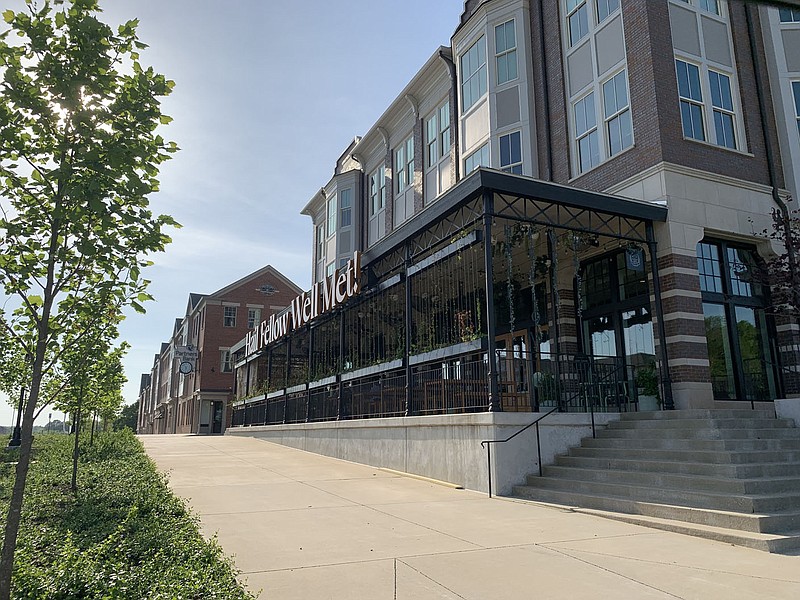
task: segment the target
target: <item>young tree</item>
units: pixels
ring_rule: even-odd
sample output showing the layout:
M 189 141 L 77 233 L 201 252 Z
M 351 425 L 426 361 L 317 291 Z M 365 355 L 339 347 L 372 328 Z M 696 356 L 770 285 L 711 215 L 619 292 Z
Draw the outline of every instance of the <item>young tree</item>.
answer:
M 800 211 L 794 210 L 772 208 L 772 228 L 761 232 L 763 236 L 776 242 L 780 249 L 780 253 L 768 260 L 766 264 L 766 272 L 762 282 L 768 285 L 770 290 L 770 311 L 775 314 L 781 314 L 800 319 L 800 270 L 798 266 L 798 252 L 800 252 Z
M 113 430 L 120 430 L 126 428 L 128 428 L 136 432 L 137 427 L 138 409 L 139 405 L 138 400 L 129 405 L 125 405 L 120 412 L 118 417 L 113 421 Z
M 149 298 L 141 271 L 150 253 L 163 250 L 169 240 L 164 227 L 177 224 L 169 217 L 152 215 L 147 196 L 158 189 L 158 167 L 177 147 L 157 134 L 157 127 L 171 119 L 161 114 L 159 98 L 169 94 L 174 83 L 139 63 L 138 51 L 145 46 L 136 37 L 137 20 L 129 21 L 115 30 L 98 20 L 98 0 L 68 0 L 55 6 L 49 1 L 26 0 L 26 10 L 3 12 L 8 28 L 0 33 L 0 282 L 7 311 L 0 323 L 17 356 L 29 356 L 30 388 L 22 423 L 22 443 L 6 521 L 0 569 L 0 600 L 8 600 L 18 528 L 30 458 L 32 429 L 43 381 L 58 362 L 65 348 L 95 330 L 107 318 L 103 309 L 128 303 L 141 312 L 141 303 Z

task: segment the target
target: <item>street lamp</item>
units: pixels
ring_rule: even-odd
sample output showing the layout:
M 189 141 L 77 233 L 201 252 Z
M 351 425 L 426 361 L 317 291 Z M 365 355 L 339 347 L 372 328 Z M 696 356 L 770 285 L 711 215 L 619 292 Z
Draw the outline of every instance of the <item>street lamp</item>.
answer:
M 18 407 L 17 422 L 13 432 L 12 437 L 8 444 L 7 448 L 18 448 L 21 444 L 21 422 L 25 391 L 24 385 L 20 391 L 20 397 Z

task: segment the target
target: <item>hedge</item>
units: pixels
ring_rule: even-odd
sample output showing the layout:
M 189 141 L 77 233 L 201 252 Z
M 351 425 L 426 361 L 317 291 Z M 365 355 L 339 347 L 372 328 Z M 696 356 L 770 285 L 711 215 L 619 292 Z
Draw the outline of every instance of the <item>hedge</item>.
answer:
M 159 474 L 130 430 L 98 434 L 91 446 L 82 439 L 77 496 L 70 492 L 73 437 L 64 435 L 39 435 L 34 442 L 36 453 L 29 475 L 15 560 L 12 595 L 15 600 L 218 599 L 253 599 L 236 580 L 237 571 L 215 540 L 205 540 L 199 532 L 199 521 L 169 489 L 165 477 Z M 13 477 L 12 463 L 0 463 L 0 525 L 4 525 Z

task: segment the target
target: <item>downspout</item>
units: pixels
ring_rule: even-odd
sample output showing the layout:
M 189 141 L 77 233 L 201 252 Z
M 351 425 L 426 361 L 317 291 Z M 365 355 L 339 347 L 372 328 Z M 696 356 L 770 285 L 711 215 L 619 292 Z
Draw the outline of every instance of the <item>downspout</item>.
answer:
M 791 217 L 789 209 L 786 204 L 781 198 L 778 189 L 775 159 L 768 134 L 768 126 L 766 110 L 767 106 L 763 91 L 765 83 L 758 57 L 752 11 L 753 6 L 749 4 L 745 6 L 745 11 L 751 54 L 753 61 L 756 92 L 759 106 L 759 113 L 767 163 L 772 198 L 781 214 L 785 247 L 787 256 L 788 266 L 794 284 L 798 276 L 796 256 L 791 227 Z M 790 285 L 790 300 L 794 306 L 800 306 L 796 285 Z M 777 379 L 779 388 L 783 388 L 783 378 L 779 376 Z M 780 352 L 776 352 L 779 369 L 781 361 Z
M 539 63 L 541 67 L 542 75 L 542 88 L 543 107 L 545 115 L 544 124 L 544 135 L 547 154 L 547 159 L 546 164 L 547 170 L 546 177 L 542 178 L 548 181 L 553 181 L 553 161 L 552 144 L 551 113 L 549 93 L 548 71 L 547 68 L 545 38 L 543 6 L 541 2 L 536 2 L 537 10 L 537 16 L 539 23 L 540 58 Z
M 759 106 L 759 113 L 767 163 L 769 180 L 771 188 L 771 194 L 774 202 L 778 207 L 782 215 L 786 248 L 790 272 L 797 274 L 795 252 L 792 241 L 789 209 L 780 196 L 778 189 L 775 159 L 768 134 L 768 126 L 766 110 L 766 101 L 764 97 L 763 89 L 765 82 L 758 59 L 757 48 L 752 14 L 753 8 L 749 3 L 745 10 L 751 54 L 753 61 L 756 92 Z
M 458 86 L 455 62 L 440 49 L 438 53 L 439 57 L 446 63 L 449 69 L 454 102 L 454 109 L 451 116 L 451 126 L 452 148 L 454 148 L 454 173 L 456 182 L 460 180 L 459 134 L 458 119 L 457 120 L 459 102 L 458 99 Z

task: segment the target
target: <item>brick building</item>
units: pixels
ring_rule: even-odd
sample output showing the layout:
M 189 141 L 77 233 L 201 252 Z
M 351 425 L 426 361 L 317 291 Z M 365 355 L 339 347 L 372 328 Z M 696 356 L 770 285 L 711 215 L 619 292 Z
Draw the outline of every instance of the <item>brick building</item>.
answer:
M 262 324 L 261 334 L 237 345 L 235 426 L 265 426 L 261 434 L 343 457 L 483 487 L 486 472 L 461 470 L 474 448 L 454 442 L 477 435 L 470 427 L 485 426 L 484 439 L 514 420 L 505 415 L 554 408 L 566 413 L 755 405 L 798 394 L 798 323 L 770 311 L 770 292 L 760 279 L 764 262 L 782 250 L 758 233 L 772 226 L 771 212 L 796 208 L 800 170 L 800 11 L 734 0 L 467 0 L 448 47 L 439 47 L 373 126 L 336 160 L 333 176 L 301 210 L 313 221 L 312 288 L 282 320 Z M 357 290 L 347 284 L 355 264 L 361 269 Z M 443 414 L 449 421 L 418 421 Z M 341 291 L 342 303 L 326 300 Z M 441 455 L 443 467 L 426 458 Z
M 229 403 L 233 390 L 233 370 L 230 348 L 265 317 L 286 307 L 300 290 L 297 286 L 274 268 L 269 265 L 211 294 L 189 294 L 184 317 L 176 319 L 168 342 L 164 342 L 155 356 L 151 373 L 141 375 L 138 433 L 186 433 L 215 434 L 223 433 L 229 419 Z

